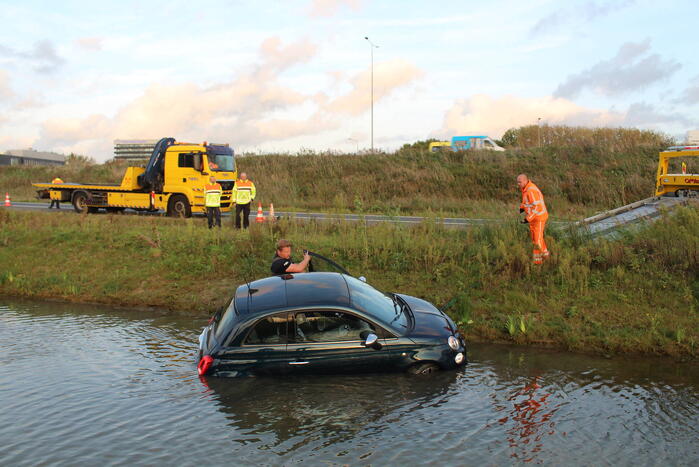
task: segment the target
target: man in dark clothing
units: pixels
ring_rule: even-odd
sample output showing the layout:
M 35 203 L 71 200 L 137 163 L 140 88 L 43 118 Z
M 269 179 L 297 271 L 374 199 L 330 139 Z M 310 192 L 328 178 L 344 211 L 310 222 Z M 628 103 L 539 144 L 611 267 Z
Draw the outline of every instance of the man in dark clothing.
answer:
M 274 275 L 282 275 L 288 273 L 300 273 L 305 271 L 312 257 L 306 252 L 304 252 L 304 259 L 299 263 L 293 263 L 291 256 L 292 243 L 287 240 L 281 238 L 278 242 L 276 252 L 271 265 L 271 270 Z

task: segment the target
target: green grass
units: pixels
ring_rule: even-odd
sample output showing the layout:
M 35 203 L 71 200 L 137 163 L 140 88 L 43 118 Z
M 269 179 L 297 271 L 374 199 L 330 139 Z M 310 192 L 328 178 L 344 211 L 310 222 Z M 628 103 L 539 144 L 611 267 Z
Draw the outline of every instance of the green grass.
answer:
M 155 307 L 202 316 L 224 307 L 237 286 L 245 281 L 266 276 L 276 240 L 282 237 L 328 256 L 382 290 L 399 291 L 424 298 L 439 306 L 452 302 L 448 311 L 471 340 L 510 342 L 603 353 L 626 352 L 696 356 L 699 337 L 699 209 L 682 207 L 649 227 L 614 241 L 594 241 L 562 231 L 550 231 L 547 240 L 554 256 L 541 267 L 532 266 L 527 228 L 513 222 L 462 230 L 448 229 L 429 221 L 413 227 L 388 224 L 370 226 L 354 223 L 278 223 L 251 226 L 249 231 L 240 232 L 227 225 L 221 230 L 208 231 L 202 218 L 186 220 L 139 216 L 38 213 L 0 210 L 0 293 L 33 297 L 83 301 L 137 307 Z

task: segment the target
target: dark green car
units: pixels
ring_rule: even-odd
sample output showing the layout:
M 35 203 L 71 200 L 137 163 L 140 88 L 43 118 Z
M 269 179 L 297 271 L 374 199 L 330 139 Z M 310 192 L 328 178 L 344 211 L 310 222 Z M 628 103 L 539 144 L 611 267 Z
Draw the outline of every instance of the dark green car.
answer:
M 403 371 L 419 374 L 427 374 L 439 369 L 452 369 L 466 363 L 465 344 L 454 323 L 448 316 L 428 302 L 408 295 L 383 293 L 363 281 L 346 274 L 333 272 L 312 272 L 270 277 L 239 286 L 233 299 L 225 312 L 215 315 L 199 337 L 198 369 L 200 375 L 230 376 Z

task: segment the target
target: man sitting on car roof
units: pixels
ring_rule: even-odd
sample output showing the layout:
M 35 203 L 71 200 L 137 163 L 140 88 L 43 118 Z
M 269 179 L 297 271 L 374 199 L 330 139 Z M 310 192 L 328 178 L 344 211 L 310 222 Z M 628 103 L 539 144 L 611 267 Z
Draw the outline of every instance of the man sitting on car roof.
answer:
M 285 239 L 280 239 L 277 244 L 276 251 L 271 264 L 271 272 L 275 275 L 282 275 L 288 273 L 300 273 L 305 271 L 312 257 L 304 250 L 304 259 L 299 263 L 293 263 L 291 256 L 292 243 Z

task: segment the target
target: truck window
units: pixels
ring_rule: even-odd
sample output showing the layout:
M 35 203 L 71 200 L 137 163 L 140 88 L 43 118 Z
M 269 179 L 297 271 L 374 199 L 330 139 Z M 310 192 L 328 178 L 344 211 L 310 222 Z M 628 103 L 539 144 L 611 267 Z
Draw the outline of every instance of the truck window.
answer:
M 235 167 L 234 158 L 232 154 L 209 154 L 209 165 L 211 170 L 220 171 L 234 171 Z
M 194 161 L 196 153 L 180 153 L 178 156 L 178 166 L 181 167 L 195 168 Z

